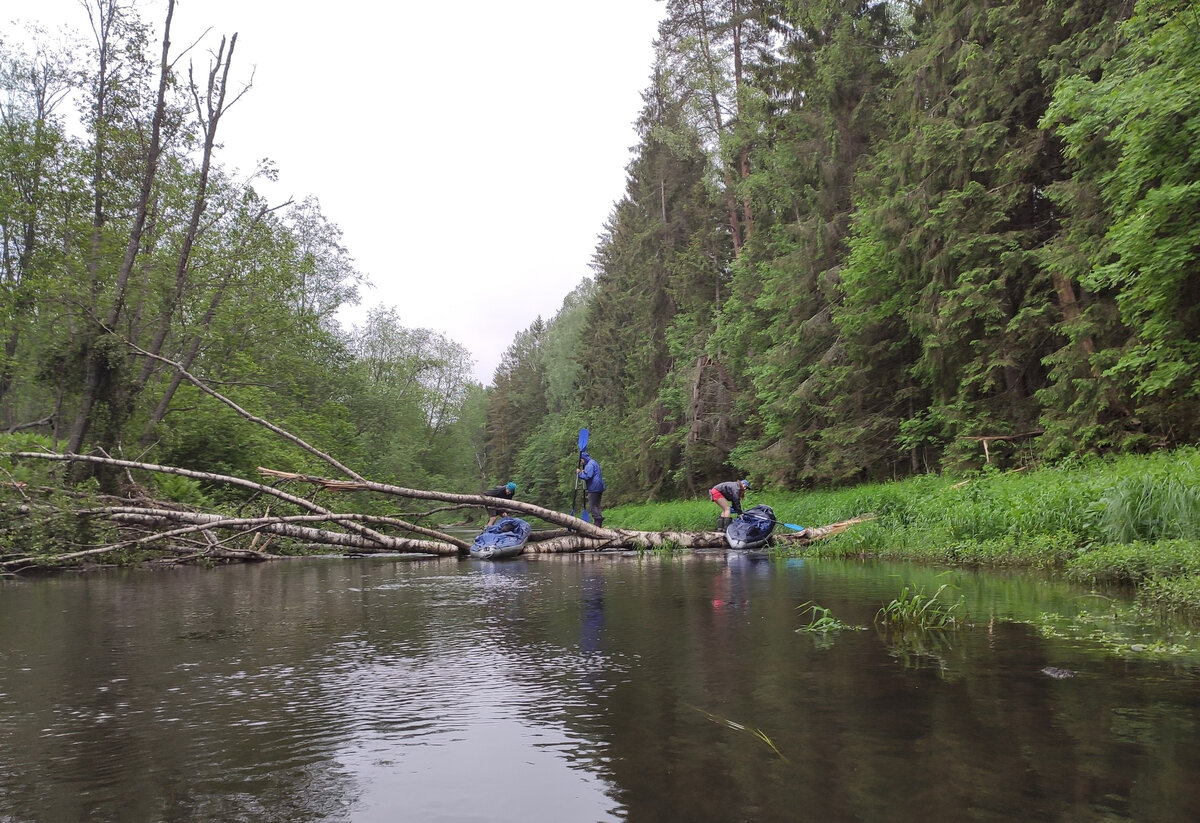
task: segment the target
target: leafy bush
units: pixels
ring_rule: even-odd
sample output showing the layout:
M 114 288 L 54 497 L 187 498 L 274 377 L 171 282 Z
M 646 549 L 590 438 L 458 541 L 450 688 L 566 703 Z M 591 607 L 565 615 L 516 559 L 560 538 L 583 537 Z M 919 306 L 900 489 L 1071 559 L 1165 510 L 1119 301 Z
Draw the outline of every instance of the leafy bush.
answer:
M 1105 545 L 1092 549 L 1070 561 L 1066 568 L 1067 577 L 1091 584 L 1140 585 L 1147 581 L 1186 575 L 1200 575 L 1200 542 L 1189 540 L 1167 540 L 1163 541 Z
M 184 505 L 203 506 L 206 501 L 202 485 L 198 480 L 178 475 L 164 474 L 155 474 L 152 481 L 158 495 L 164 498 Z
M 1139 589 L 1136 600 L 1136 607 L 1143 613 L 1161 618 L 1174 617 L 1181 617 L 1191 620 L 1200 620 L 1200 577 L 1192 576 L 1174 576 L 1147 580 Z

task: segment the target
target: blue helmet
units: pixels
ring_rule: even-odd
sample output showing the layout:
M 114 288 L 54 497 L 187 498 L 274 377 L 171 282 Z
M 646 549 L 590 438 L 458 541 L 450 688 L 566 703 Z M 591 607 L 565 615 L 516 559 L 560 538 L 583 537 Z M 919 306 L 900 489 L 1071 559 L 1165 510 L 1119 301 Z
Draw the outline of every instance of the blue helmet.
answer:
M 510 481 L 506 485 L 506 489 L 510 492 L 515 492 L 517 486 L 515 482 Z
M 750 481 L 747 477 L 747 479 L 743 479 L 740 481 L 743 486 L 745 489 L 749 489 L 751 485 Z

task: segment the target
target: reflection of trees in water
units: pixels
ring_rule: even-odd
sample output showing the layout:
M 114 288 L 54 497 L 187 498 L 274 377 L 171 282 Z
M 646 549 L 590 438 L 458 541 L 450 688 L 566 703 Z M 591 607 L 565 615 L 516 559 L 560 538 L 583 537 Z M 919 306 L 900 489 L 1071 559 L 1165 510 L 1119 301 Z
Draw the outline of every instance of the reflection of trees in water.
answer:
M 962 630 L 948 643 L 847 631 L 832 648 L 819 648 L 795 631 L 804 619 L 795 607 L 814 599 L 840 615 L 871 614 L 898 585 L 887 574 L 864 588 L 855 563 L 756 561 L 740 566 L 726 555 L 541 558 L 493 566 L 454 560 L 400 567 L 385 561 L 302 561 L 257 569 L 185 570 L 129 586 L 116 577 L 56 583 L 71 589 L 69 600 L 8 589 L 0 606 L 0 639 L 7 654 L 0 689 L 19 711 L 0 705 L 0 742 L 23 766 L 0 771 L 0 819 L 308 820 L 353 819 L 353 804 L 372 789 L 364 775 L 397 773 L 374 762 L 371 746 L 426 762 L 449 737 L 469 738 L 474 724 L 514 726 L 513 746 L 537 749 L 544 769 L 576 770 L 603 781 L 628 820 L 961 820 L 965 809 L 1003 820 L 1016 796 L 1027 819 L 1185 819 L 1200 807 L 1194 680 L 1174 685 L 1175 674 L 1041 637 L 1029 627 L 999 620 Z M 766 735 L 777 752 L 715 716 Z M 1080 672 L 1061 681 L 1041 673 L 1049 665 Z M 983 575 L 976 582 L 980 600 L 989 598 Z M 73 792 L 47 792 L 67 780 Z
M 354 792 L 351 778 L 334 767 L 329 730 L 345 722 L 345 709 L 320 697 L 320 669 L 333 638 L 312 625 L 298 628 L 287 617 L 316 611 L 305 600 L 329 591 L 331 568 L 311 565 L 298 577 L 252 570 L 178 570 L 145 578 L 96 575 L 86 580 L 66 582 L 71 595 L 46 601 L 47 612 L 25 611 L 21 646 L 36 651 L 36 662 L 25 678 L 37 687 L 19 697 L 23 716 L 0 720 L 26 742 L 4 748 L 23 752 L 24 768 L 1 786 L 0 818 L 72 820 L 228 820 L 285 821 L 342 818 Z M 342 598 L 325 597 L 326 615 L 348 607 Z M 66 780 L 72 791 L 49 791 Z

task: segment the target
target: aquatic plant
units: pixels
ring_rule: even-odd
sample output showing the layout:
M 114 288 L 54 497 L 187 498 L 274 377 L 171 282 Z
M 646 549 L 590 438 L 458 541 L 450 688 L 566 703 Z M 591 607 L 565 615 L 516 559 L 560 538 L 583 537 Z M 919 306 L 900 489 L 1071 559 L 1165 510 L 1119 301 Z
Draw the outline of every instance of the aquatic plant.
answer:
M 824 608 L 809 600 L 796 608 L 802 612 L 807 611 L 811 617 L 808 625 L 800 627 L 795 631 L 807 633 L 827 633 L 848 630 L 865 630 L 866 627 L 849 625 L 835 617 L 830 609 Z
M 1200 577 L 1200 548 L 1194 540 L 1160 540 L 1098 546 L 1069 561 L 1066 565 L 1066 574 L 1069 579 L 1090 584 L 1107 584 L 1140 586 L 1157 579 L 1185 576 Z
M 1107 608 L 1097 611 L 1083 609 L 1074 614 L 1044 613 L 1032 619 L 1021 621 L 1031 626 L 1042 637 L 1088 642 L 1116 656 L 1128 656 L 1164 658 L 1197 658 L 1197 633 L 1181 622 L 1171 620 L 1172 615 L 1146 614 L 1144 604 L 1140 602 L 1129 608 L 1120 607 L 1114 600 Z
M 1181 618 L 1200 622 L 1200 578 L 1188 574 L 1148 579 L 1139 589 L 1136 598 L 1136 608 L 1139 614 L 1160 619 Z
M 737 732 L 744 732 L 764 743 L 784 762 L 788 762 L 788 758 L 780 751 L 768 735 L 760 729 L 752 728 L 725 717 L 707 711 L 694 706 L 689 707 L 702 714 L 709 720 L 716 724 Z
M 965 598 L 960 595 L 958 601 L 952 603 L 941 597 L 950 584 L 944 584 L 931 596 L 926 596 L 923 590 L 910 590 L 906 584 L 898 598 L 880 608 L 876 616 L 876 622 L 895 629 L 945 630 L 958 628 L 960 621 L 956 614 L 963 606 Z

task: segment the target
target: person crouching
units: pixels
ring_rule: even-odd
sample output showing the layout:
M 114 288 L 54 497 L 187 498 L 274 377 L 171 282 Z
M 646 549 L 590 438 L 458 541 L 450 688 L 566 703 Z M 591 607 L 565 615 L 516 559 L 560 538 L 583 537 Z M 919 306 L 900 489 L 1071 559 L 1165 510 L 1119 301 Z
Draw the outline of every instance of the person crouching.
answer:
M 750 482 L 747 478 L 736 481 L 721 482 L 710 489 L 710 497 L 721 509 L 721 515 L 718 522 L 718 530 L 725 531 L 732 522 L 734 514 L 742 515 L 742 502 L 750 487 Z
M 517 487 L 516 483 L 511 481 L 502 486 L 498 486 L 487 490 L 483 493 L 485 496 L 504 499 L 513 499 Z M 489 517 L 484 529 L 491 526 L 499 519 L 509 516 L 509 512 L 502 509 L 487 507 L 486 511 Z

